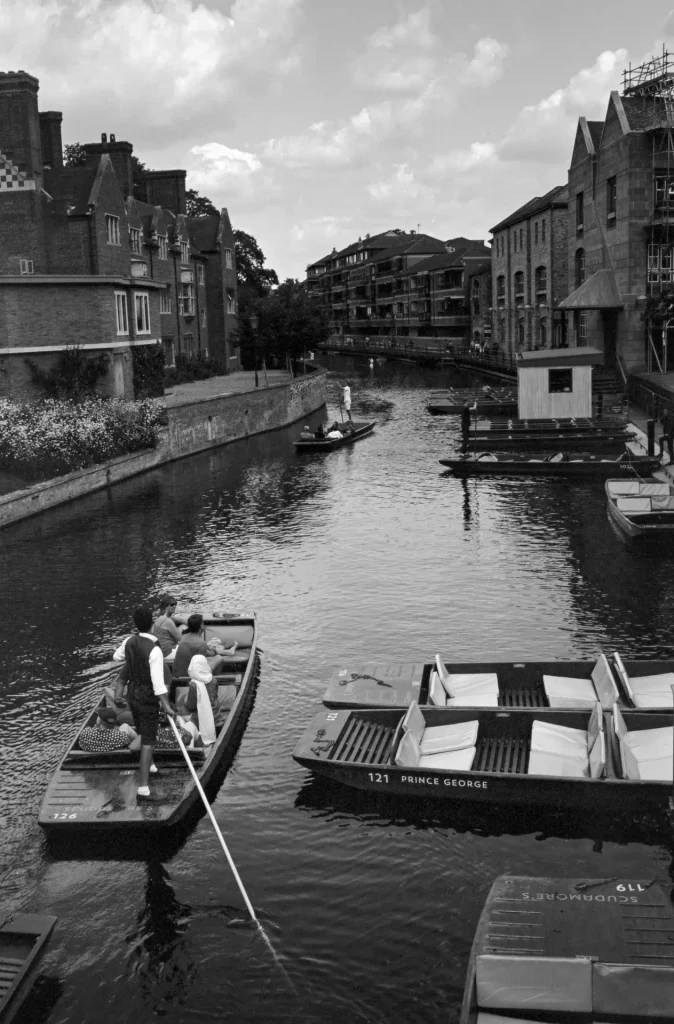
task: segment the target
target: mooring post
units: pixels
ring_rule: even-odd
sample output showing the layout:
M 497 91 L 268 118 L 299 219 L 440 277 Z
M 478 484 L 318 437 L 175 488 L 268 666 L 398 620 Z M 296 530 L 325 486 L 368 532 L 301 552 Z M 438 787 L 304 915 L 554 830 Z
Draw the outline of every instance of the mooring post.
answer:
M 647 430 L 647 448 L 648 456 L 653 456 L 655 449 L 655 419 L 648 419 L 646 424 Z

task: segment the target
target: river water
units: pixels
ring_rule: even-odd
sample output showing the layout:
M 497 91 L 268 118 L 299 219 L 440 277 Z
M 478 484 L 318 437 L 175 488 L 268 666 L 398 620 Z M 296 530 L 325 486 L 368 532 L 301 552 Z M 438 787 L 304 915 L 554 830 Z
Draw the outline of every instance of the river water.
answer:
M 330 390 L 336 400 L 337 377 L 350 379 L 357 419 L 359 405 L 379 408 L 376 433 L 350 449 L 311 457 L 297 457 L 291 445 L 300 425 L 187 459 L 3 531 L 0 537 L 2 776 L 0 906 L 54 913 L 60 920 L 21 1024 L 144 1021 L 438 1022 L 457 1021 L 469 949 L 481 906 L 493 878 L 500 873 L 669 879 L 673 847 L 661 822 L 634 823 L 536 810 L 406 803 L 313 781 L 290 757 L 296 739 L 320 705 L 322 691 L 336 665 L 374 660 L 422 661 L 441 651 L 448 660 L 592 659 L 600 648 L 632 657 L 673 657 L 674 588 L 669 558 L 625 546 L 607 519 L 602 484 L 544 480 L 458 480 L 442 475 L 437 460 L 457 445 L 458 422 L 425 413 L 428 388 L 473 380 L 405 366 L 333 360 Z M 253 903 L 277 953 L 276 961 L 256 931 L 240 923 L 246 911 L 207 818 L 202 818 L 178 847 L 147 850 L 96 847 L 84 840 L 51 848 L 35 823 L 44 787 L 73 729 L 98 692 L 113 648 L 128 630 L 131 610 L 168 588 L 187 608 L 257 611 L 263 665 L 255 704 L 235 759 L 213 807 Z

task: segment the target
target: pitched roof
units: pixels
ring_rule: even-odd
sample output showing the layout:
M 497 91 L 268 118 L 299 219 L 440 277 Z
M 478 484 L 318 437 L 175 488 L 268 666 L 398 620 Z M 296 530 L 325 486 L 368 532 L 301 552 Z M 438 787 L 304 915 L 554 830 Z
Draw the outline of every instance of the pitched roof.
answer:
M 583 310 L 592 309 L 614 309 L 623 308 L 624 304 L 613 270 L 604 268 L 597 271 L 560 303 L 558 308 Z
M 491 271 L 492 264 L 491 257 L 479 260 L 478 260 L 470 267 L 468 269 L 469 276 L 475 276 L 483 273 L 486 271 Z
M 586 121 L 592 142 L 596 150 L 598 148 L 601 138 L 604 126 L 604 121 Z
M 93 164 L 70 167 L 63 167 L 52 169 L 45 169 L 43 178 L 45 191 L 54 199 L 66 199 L 74 208 L 74 212 L 83 213 L 87 211 L 89 199 L 98 171 L 98 166 Z
M 566 185 L 555 187 L 541 197 L 535 197 L 529 201 L 506 218 L 490 229 L 492 234 L 518 223 L 554 206 L 566 206 L 568 201 L 568 189 Z
M 478 258 L 490 255 L 490 250 L 482 244 L 476 244 L 465 240 L 466 244 L 462 246 L 456 246 L 454 252 L 446 252 L 432 256 L 414 265 L 413 270 L 418 273 L 447 268 L 461 264 L 467 258 L 473 257 Z M 486 262 L 491 263 L 490 259 Z
M 201 216 L 188 218 L 187 222 L 190 239 L 195 246 L 201 251 L 213 251 L 217 248 L 218 234 L 220 219 L 220 215 L 208 214 Z
M 620 98 L 631 131 L 642 131 L 661 126 L 667 127 L 667 111 L 663 100 L 657 97 L 649 96 L 624 96 Z

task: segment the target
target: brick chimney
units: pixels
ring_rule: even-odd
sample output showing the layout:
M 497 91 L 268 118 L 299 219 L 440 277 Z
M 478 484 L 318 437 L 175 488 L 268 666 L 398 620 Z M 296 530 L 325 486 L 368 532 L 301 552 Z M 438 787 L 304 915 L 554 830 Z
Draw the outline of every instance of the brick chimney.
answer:
M 109 141 L 106 134 L 102 134 L 100 143 L 87 143 L 83 147 L 87 154 L 87 163 L 98 163 L 102 154 L 109 154 L 121 190 L 125 198 L 133 192 L 133 171 L 131 158 L 133 151 L 133 147 L 131 143 L 124 141 L 117 141 L 114 134 L 110 134 Z
M 147 193 L 147 202 L 155 206 L 160 206 L 171 211 L 176 215 L 186 214 L 186 192 L 185 188 L 186 170 L 148 171 L 144 176 L 144 182 Z
M 38 189 L 42 184 L 42 159 L 40 129 L 40 123 L 37 100 L 39 80 L 21 70 L 0 73 L 0 152 L 30 178 L 34 178 Z
M 39 113 L 43 167 L 51 169 L 63 168 L 63 156 L 61 126 L 62 122 L 62 112 L 48 111 Z

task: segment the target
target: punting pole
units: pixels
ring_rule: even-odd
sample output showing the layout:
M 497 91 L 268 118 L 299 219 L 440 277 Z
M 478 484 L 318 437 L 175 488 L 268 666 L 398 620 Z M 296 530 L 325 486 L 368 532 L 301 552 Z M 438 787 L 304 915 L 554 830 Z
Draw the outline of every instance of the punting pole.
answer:
M 235 865 L 214 815 L 212 809 L 200 782 L 196 771 L 182 740 L 173 718 L 169 716 L 170 724 L 201 799 L 221 845 L 245 903 L 251 918 L 257 926 L 264 941 L 278 965 L 284 973 L 290 985 L 294 989 L 293 985 L 278 958 L 269 938 L 263 928 L 249 899 Z

